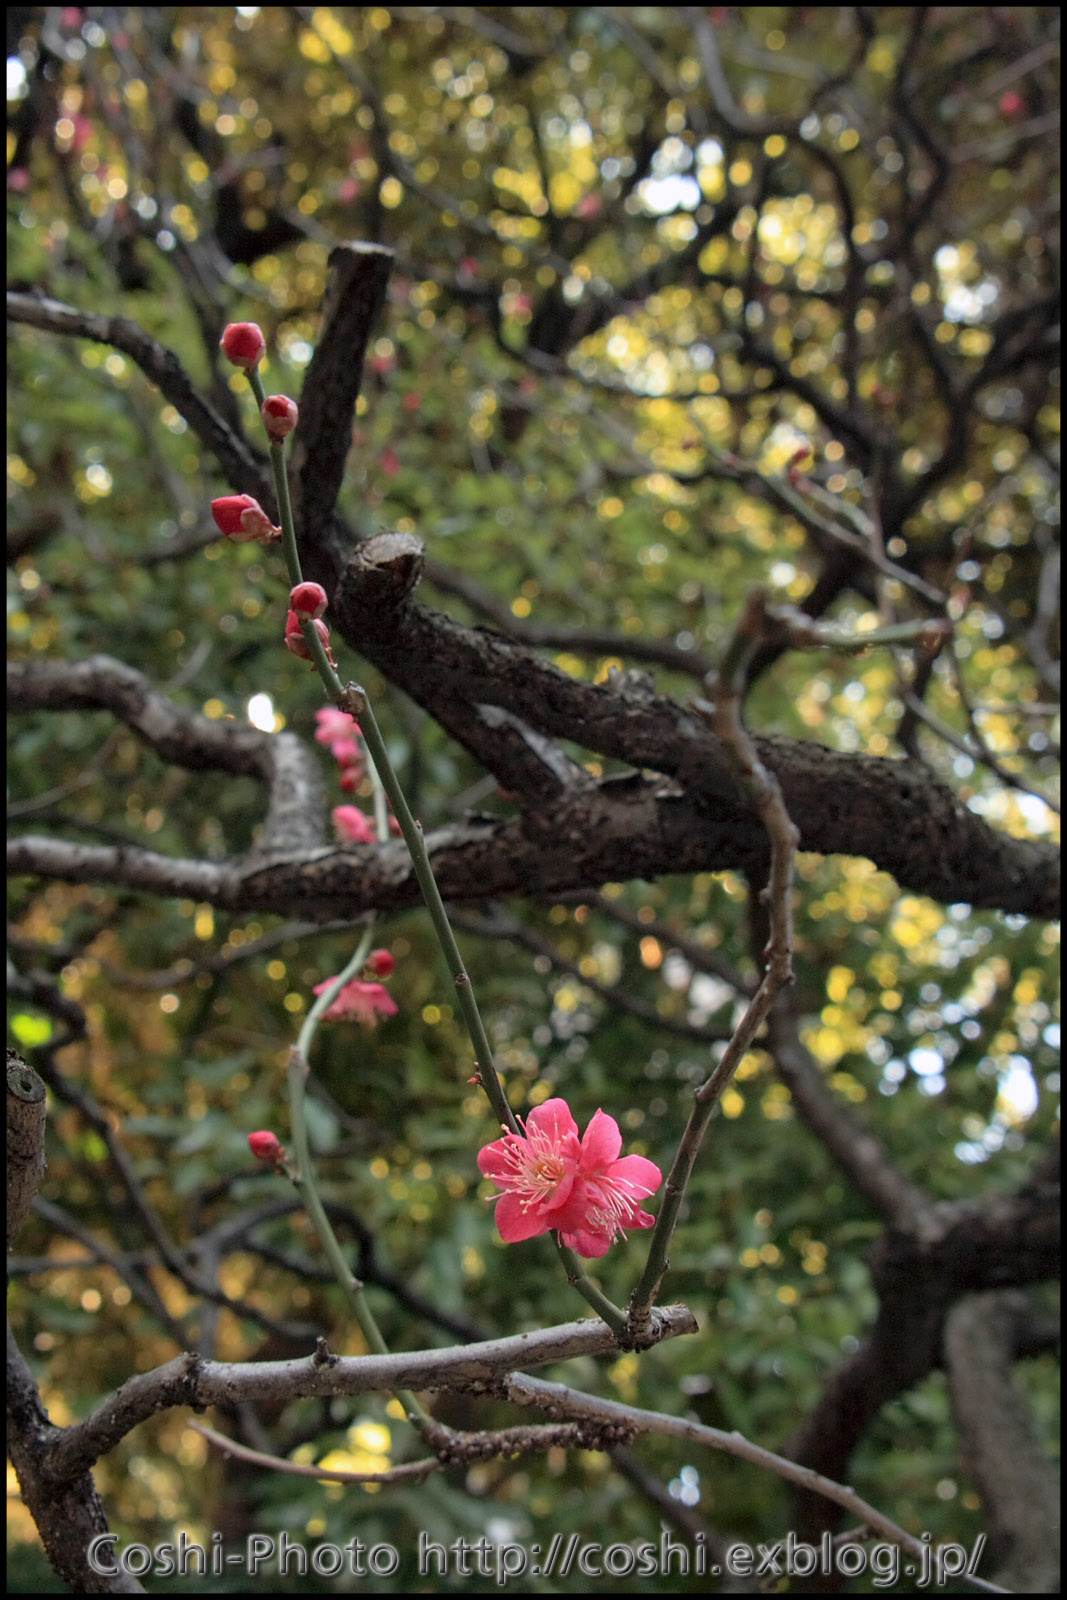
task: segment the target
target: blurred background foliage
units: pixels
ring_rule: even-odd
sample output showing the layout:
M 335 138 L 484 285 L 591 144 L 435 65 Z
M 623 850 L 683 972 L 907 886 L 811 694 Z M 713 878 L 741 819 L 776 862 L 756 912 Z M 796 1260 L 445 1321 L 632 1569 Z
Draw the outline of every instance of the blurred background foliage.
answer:
M 9 283 L 92 312 L 130 317 L 173 350 L 217 405 L 255 434 L 247 389 L 216 358 L 223 323 L 256 319 L 268 337 L 267 391 L 297 394 L 315 343 L 328 251 L 341 238 L 381 240 L 397 253 L 387 313 L 373 341 L 339 509 L 364 533 L 389 525 L 427 540 L 426 601 L 466 620 L 524 630 L 567 672 L 594 680 L 631 667 L 689 699 L 752 584 L 853 629 L 874 626 L 883 594 L 863 563 L 832 593 L 827 519 L 856 528 L 877 511 L 887 559 L 952 598 L 956 639 L 931 669 L 911 747 L 976 810 L 1009 834 L 1051 837 L 1057 753 L 1055 404 L 1035 316 L 1055 288 L 1053 8 L 178 7 L 9 9 Z M 9 640 L 16 659 L 117 656 L 205 715 L 312 733 L 320 686 L 279 644 L 285 584 L 276 554 L 218 540 L 207 504 L 229 489 L 180 416 L 118 350 L 17 326 L 9 345 Z M 352 937 L 94 886 L 19 881 L 9 891 L 16 967 L 54 979 L 89 1024 L 60 1064 L 118 1130 L 144 1191 L 180 1248 L 287 1192 L 248 1157 L 248 1130 L 284 1126 L 285 1057 L 314 985 L 340 967 Z M 1055 928 L 906 894 L 865 859 L 799 858 L 796 997 L 805 1041 L 836 1093 L 879 1133 L 901 1169 L 940 1199 L 1014 1188 L 1051 1135 L 1059 1097 Z M 863 1257 L 881 1225 L 796 1115 L 766 1051 L 755 1049 L 726 1096 L 690 1188 L 665 1294 L 695 1307 L 704 1331 L 641 1357 L 570 1366 L 566 1380 L 781 1445 L 874 1312 Z M 635 1148 L 667 1168 L 690 1103 L 753 975 L 745 884 L 727 873 L 619 884 L 566 903 L 463 909 L 461 939 L 515 1109 L 564 1093 L 581 1124 L 602 1104 Z M 393 1349 L 414 1348 L 580 1316 L 547 1240 L 502 1248 L 474 1159 L 494 1131 L 422 912 L 382 920 L 400 1014 L 371 1035 L 335 1027 L 318 1046 L 313 1133 L 328 1191 L 358 1216 L 382 1265 L 426 1310 L 379 1286 L 370 1293 Z M 662 1510 L 603 1454 L 484 1464 L 408 1489 L 332 1489 L 225 1465 L 173 1411 L 138 1429 L 96 1471 L 121 1539 L 283 1528 L 294 1538 L 394 1543 L 403 1565 L 380 1589 L 416 1587 L 415 1534 L 541 1540 L 573 1530 L 658 1540 Z M 36 1217 L 23 1233 L 13 1318 L 57 1424 L 185 1344 L 234 1360 L 309 1348 L 196 1298 L 157 1259 L 100 1135 L 74 1106 L 52 1105 L 46 1196 L 84 1231 L 74 1237 Z M 9 741 L 13 821 L 60 837 L 218 859 L 252 843 L 263 798 L 252 781 L 172 769 L 102 713 L 19 718 Z M 748 700 L 752 727 L 878 755 L 900 755 L 909 659 L 793 653 L 766 666 Z M 970 1544 L 980 1524 L 939 1372 L 887 1409 L 854 1461 L 850 1482 L 908 1527 Z M 301 1215 L 286 1212 L 258 1230 L 265 1253 L 214 1246 L 220 1288 L 358 1353 Z M 365 675 L 414 806 L 426 826 L 509 804 L 462 750 L 351 656 L 341 670 Z M 777 1538 L 790 1521 L 784 1488 L 752 1469 L 649 1438 L 639 1452 L 675 1503 L 738 1539 Z M 258 1418 L 259 1437 L 281 1453 L 365 1470 L 403 1458 L 411 1441 L 385 1397 Z M 14 1040 L 32 1052 L 63 1026 L 48 1004 L 19 999 L 10 1018 Z M 642 1259 L 639 1237 L 601 1263 L 607 1292 L 625 1300 Z M 1051 1445 L 1055 1374 L 1043 1357 L 1026 1376 L 1035 1416 Z M 505 1410 L 452 1400 L 448 1421 L 501 1423 Z M 149 1279 L 169 1326 L 130 1288 L 130 1273 Z M 923 614 L 922 597 L 890 581 L 901 615 Z

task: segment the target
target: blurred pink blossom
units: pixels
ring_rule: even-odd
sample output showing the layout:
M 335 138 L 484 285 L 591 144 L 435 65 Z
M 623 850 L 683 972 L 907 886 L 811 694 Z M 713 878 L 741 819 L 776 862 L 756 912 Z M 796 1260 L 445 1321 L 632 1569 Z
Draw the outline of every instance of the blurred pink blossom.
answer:
M 332 816 L 336 832 L 341 842 L 377 842 L 377 836 L 373 823 L 357 806 L 341 805 L 333 809 Z
M 379 1016 L 396 1015 L 399 1009 L 382 984 L 374 982 L 368 983 L 353 979 L 343 987 L 326 1012 L 325 1019 L 336 1021 L 357 1021 L 369 1028 L 376 1028 Z M 337 980 L 332 977 L 315 986 L 314 993 L 320 995 Z

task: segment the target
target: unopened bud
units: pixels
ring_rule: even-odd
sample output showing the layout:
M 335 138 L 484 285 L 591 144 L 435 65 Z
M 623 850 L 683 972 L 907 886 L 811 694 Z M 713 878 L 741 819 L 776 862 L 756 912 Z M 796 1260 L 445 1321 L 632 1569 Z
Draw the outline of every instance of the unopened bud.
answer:
M 288 649 L 301 659 L 311 661 L 314 665 L 314 659 L 309 645 L 303 634 L 300 620 L 295 611 L 289 610 L 287 617 L 284 640 Z M 330 634 L 326 624 L 317 619 L 309 619 L 316 630 L 331 665 L 336 666 L 329 644 Z
M 261 416 L 268 435 L 272 442 L 281 443 L 296 427 L 299 415 L 298 408 L 294 401 L 283 395 L 274 395 L 267 398 L 261 408 Z
M 248 1134 L 249 1146 L 254 1156 L 259 1160 L 275 1166 L 285 1160 L 286 1154 L 285 1148 L 279 1141 L 274 1133 L 268 1130 L 261 1130 Z
M 327 608 L 328 597 L 323 587 L 316 582 L 302 582 L 292 587 L 289 599 L 290 608 L 299 617 L 314 619 L 321 617 Z
M 229 361 L 241 369 L 249 371 L 257 367 L 266 350 L 266 342 L 260 327 L 254 323 L 237 323 L 226 326 L 219 344 Z
M 278 541 L 281 535 L 280 529 L 274 526 L 258 502 L 251 495 L 244 494 L 221 497 L 213 500 L 211 506 L 212 515 L 217 525 L 226 536 L 236 543 L 257 541 L 267 545 Z

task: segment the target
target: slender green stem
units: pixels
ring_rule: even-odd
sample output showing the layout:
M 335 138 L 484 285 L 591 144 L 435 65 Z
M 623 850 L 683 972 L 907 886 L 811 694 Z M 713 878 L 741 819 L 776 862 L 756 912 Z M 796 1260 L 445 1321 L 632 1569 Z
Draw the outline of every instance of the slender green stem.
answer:
M 314 1002 L 300 1031 L 296 1047 L 306 1059 L 310 1060 L 310 1049 L 320 1021 L 349 980 L 362 970 L 368 955 L 373 934 L 373 923 L 364 932 L 352 956 L 341 972 Z
M 295 1163 L 292 1178 L 304 1204 L 308 1217 L 318 1235 L 340 1285 L 345 1293 L 361 1331 L 371 1351 L 380 1355 L 391 1354 L 365 1296 L 363 1284 L 353 1274 L 324 1208 L 315 1179 L 305 1116 L 306 1090 L 309 1067 L 306 1057 L 297 1046 L 290 1051 L 288 1078 L 291 1124 Z M 432 1419 L 414 1395 L 408 1391 L 398 1391 L 397 1396 L 413 1426 L 422 1434 L 432 1425 Z
M 345 705 L 357 718 L 371 758 L 378 772 L 408 848 L 419 885 L 426 903 L 436 935 L 455 987 L 457 998 L 475 1053 L 475 1062 L 481 1083 L 502 1126 L 508 1131 L 521 1134 L 521 1129 L 506 1099 L 474 993 L 433 873 L 421 826 L 412 815 L 389 755 L 372 707 L 363 690 L 352 685 Z
M 283 552 L 291 586 L 303 581 L 297 546 L 283 442 L 270 441 L 269 450 L 283 538 Z M 267 396 L 258 368 L 254 368 L 246 374 L 258 406 L 261 410 Z
M 330 699 L 357 719 L 371 762 L 375 785 L 375 819 L 381 836 L 385 819 L 381 791 L 385 792 L 401 829 L 441 949 L 474 1050 L 476 1074 L 503 1129 L 521 1136 L 523 1131 L 506 1098 L 470 980 L 433 873 L 421 825 L 412 815 L 367 695 L 359 685 L 343 686 L 313 621 L 301 617 L 301 630 Z M 389 1353 L 359 1283 L 351 1273 L 328 1220 L 316 1186 L 307 1135 L 305 1105 L 308 1053 L 320 1020 L 352 974 L 363 967 L 372 934 L 368 928 L 345 969 L 312 1006 L 290 1058 L 289 1077 L 291 1120 L 297 1167 L 295 1179 L 312 1222 L 343 1285 L 368 1344 L 379 1353 Z M 291 586 L 302 581 L 283 446 L 272 442 L 270 452 L 282 531 L 282 549 Z M 556 1245 L 569 1282 L 617 1334 L 626 1329 L 627 1317 L 589 1278 L 575 1252 L 562 1245 L 557 1234 Z M 430 1419 L 413 1395 L 398 1395 L 415 1426 L 422 1428 Z M 247 374 L 260 409 L 267 397 L 257 369 Z
M 614 1304 L 587 1275 L 576 1252 L 562 1244 L 559 1235 L 555 1233 L 554 1238 L 559 1257 L 564 1267 L 568 1281 L 612 1330 L 617 1334 L 622 1333 L 627 1325 L 627 1314 Z
M 316 1000 L 304 1022 L 289 1061 L 288 1076 L 291 1130 L 295 1163 L 292 1176 L 306 1210 L 371 1351 L 384 1355 L 390 1352 L 367 1301 L 362 1283 L 354 1276 L 328 1218 L 318 1188 L 309 1142 L 306 1115 L 306 1090 L 309 1067 L 308 1053 L 321 1019 L 345 984 L 365 963 L 373 931 L 368 926 L 343 971 Z M 283 442 L 270 442 L 270 454 L 282 531 L 282 548 L 291 587 L 302 581 Z M 301 628 L 316 667 L 334 700 L 344 691 L 313 621 L 301 618 Z M 412 1424 L 427 1438 L 434 1422 L 414 1395 L 405 1390 L 396 1394 Z M 260 409 L 267 397 L 257 369 L 246 374 Z
M 630 1300 L 629 1326 L 638 1332 L 646 1325 L 668 1265 L 668 1249 L 692 1170 L 711 1117 L 733 1075 L 753 1043 L 780 988 L 792 980 L 793 925 L 791 902 L 794 860 L 800 836 L 787 811 L 777 780 L 765 769 L 743 724 L 744 675 L 748 659 L 767 629 L 767 611 L 763 591 L 752 591 L 723 653 L 723 665 L 713 685 L 716 731 L 744 790 L 766 829 L 770 847 L 770 867 L 766 892 L 771 935 L 764 953 L 766 964 L 761 982 L 713 1072 L 694 1095 L 694 1103 L 665 1186 L 664 1198 L 650 1239 L 646 1264 Z
M 276 488 L 283 539 L 283 551 L 292 586 L 303 581 L 295 533 L 287 474 L 284 461 L 284 444 L 271 442 L 270 453 Z

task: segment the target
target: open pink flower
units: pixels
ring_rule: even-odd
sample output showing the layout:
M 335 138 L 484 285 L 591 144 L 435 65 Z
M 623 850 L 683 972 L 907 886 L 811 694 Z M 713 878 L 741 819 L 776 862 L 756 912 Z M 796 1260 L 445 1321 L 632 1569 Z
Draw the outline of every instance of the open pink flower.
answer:
M 662 1183 L 662 1171 L 648 1159 L 635 1155 L 620 1158 L 621 1136 L 617 1121 L 598 1109 L 581 1139 L 570 1109 L 562 1098 L 554 1098 L 533 1109 L 526 1120 L 524 1136 L 508 1132 L 478 1153 L 478 1169 L 503 1191 L 496 1199 L 496 1222 L 504 1242 L 517 1242 L 558 1230 L 564 1244 L 586 1258 L 603 1257 L 617 1235 L 627 1228 L 648 1228 L 655 1222 L 637 1203 L 654 1192 Z
M 397 1014 L 398 1007 L 382 984 L 374 982 L 369 983 L 358 980 L 353 980 L 345 985 L 325 1013 L 325 1019 L 335 1021 L 358 1021 L 372 1029 L 377 1026 L 378 1015 L 389 1016 Z M 336 981 L 331 978 L 316 986 L 314 991 L 317 996 Z

